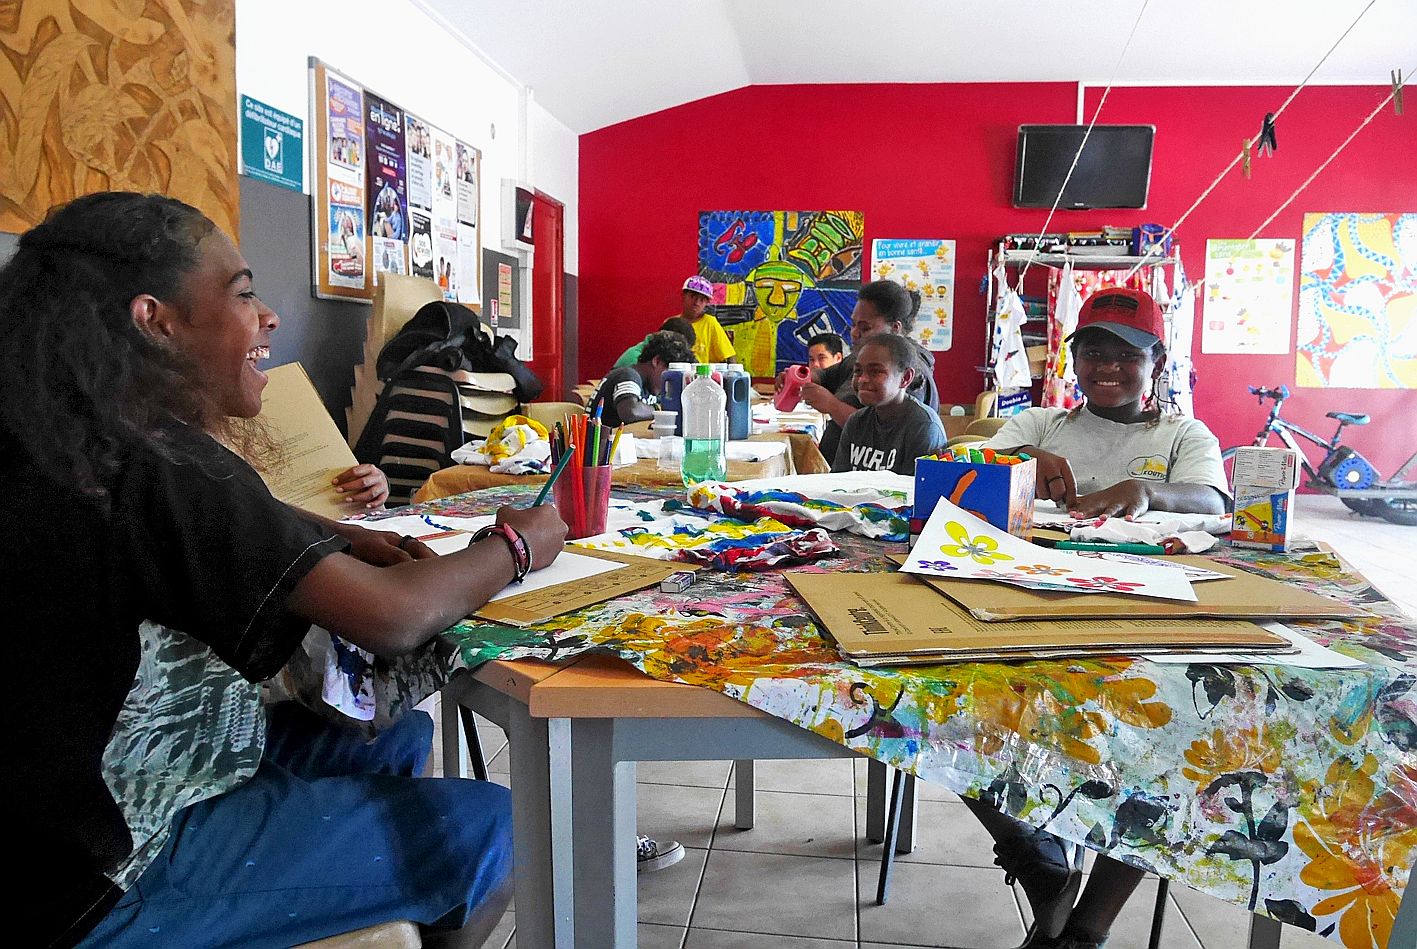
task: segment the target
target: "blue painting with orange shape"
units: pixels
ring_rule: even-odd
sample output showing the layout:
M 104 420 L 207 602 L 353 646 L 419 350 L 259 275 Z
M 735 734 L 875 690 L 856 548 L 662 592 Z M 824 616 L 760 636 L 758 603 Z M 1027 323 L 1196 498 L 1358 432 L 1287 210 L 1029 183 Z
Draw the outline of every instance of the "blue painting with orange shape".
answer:
M 928 519 L 938 501 L 943 498 L 997 527 L 1021 538 L 1031 539 L 1035 495 L 1036 461 L 1030 460 L 1013 465 L 948 461 L 923 458 L 916 461 L 915 478 L 914 519 L 923 522 Z

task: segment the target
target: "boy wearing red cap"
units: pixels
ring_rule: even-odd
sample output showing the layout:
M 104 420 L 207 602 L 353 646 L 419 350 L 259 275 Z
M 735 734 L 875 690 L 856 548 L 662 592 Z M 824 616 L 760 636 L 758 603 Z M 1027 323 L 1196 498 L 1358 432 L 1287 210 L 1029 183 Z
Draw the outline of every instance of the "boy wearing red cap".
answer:
M 1225 511 L 1230 497 L 1217 439 L 1200 420 L 1161 412 L 1157 383 L 1165 364 L 1164 325 L 1161 309 L 1147 293 L 1127 288 L 1098 291 L 1084 303 L 1070 343 L 1085 404 L 1072 410 L 1049 408 L 1029 409 L 1010 419 L 987 443 L 991 448 L 1023 451 L 1038 459 L 1037 497 L 1051 499 L 1064 509 L 1087 517 L 1138 515 L 1150 509 L 1215 515 Z
M 1037 493 L 1073 513 L 1087 517 L 1136 515 L 1151 509 L 1216 515 L 1225 511 L 1230 500 L 1217 439 L 1200 420 L 1162 412 L 1157 394 L 1158 380 L 1166 361 L 1162 310 L 1147 293 L 1126 288 L 1098 291 L 1084 303 L 1070 343 L 1085 404 L 1074 409 L 1032 408 L 1010 419 L 985 445 L 1010 452 L 1024 452 L 1037 459 Z M 1141 870 L 1100 855 L 1080 899 L 1081 873 L 1070 864 L 1065 842 L 975 799 L 962 799 L 995 839 L 996 862 L 1023 886 L 1035 920 L 1025 944 L 1028 949 L 1095 949 L 1104 945 L 1113 922 L 1142 877 Z

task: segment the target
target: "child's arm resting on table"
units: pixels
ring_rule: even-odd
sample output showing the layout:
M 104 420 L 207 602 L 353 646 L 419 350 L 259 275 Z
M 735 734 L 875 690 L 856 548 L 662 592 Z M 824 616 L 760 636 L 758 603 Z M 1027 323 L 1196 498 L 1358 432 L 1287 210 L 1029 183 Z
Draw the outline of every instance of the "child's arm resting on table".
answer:
M 1179 483 L 1153 483 L 1130 479 L 1078 498 L 1070 506 L 1070 513 L 1084 517 L 1118 516 L 1123 517 L 1136 516 L 1151 510 L 1199 514 L 1224 514 L 1226 509 L 1224 497 L 1216 488 L 1205 484 Z
M 373 566 L 346 554 L 333 554 L 322 559 L 295 587 L 285 604 L 290 611 L 379 656 L 395 656 L 412 650 L 477 609 L 515 578 L 515 563 L 509 546 L 501 536 L 492 536 L 453 554 L 424 560 L 411 560 L 384 567 Z M 513 527 L 529 543 L 533 570 L 548 566 L 562 550 L 566 529 L 553 507 L 547 505 L 526 509 L 502 508 L 496 519 Z

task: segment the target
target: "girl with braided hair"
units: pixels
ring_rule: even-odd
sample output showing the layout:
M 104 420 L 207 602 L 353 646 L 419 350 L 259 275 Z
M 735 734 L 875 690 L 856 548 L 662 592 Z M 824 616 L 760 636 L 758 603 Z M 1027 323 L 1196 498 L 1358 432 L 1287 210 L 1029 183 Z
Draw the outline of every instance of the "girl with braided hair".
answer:
M 505 909 L 510 863 L 510 803 L 505 789 L 484 782 L 420 778 L 433 728 L 426 714 L 407 714 L 371 744 L 290 704 L 263 711 L 259 684 L 279 671 L 314 623 L 380 656 L 414 650 L 530 569 L 547 565 L 559 554 L 566 529 L 551 507 L 498 512 L 498 526 L 464 551 L 438 558 L 415 541 L 315 520 L 274 500 L 248 462 L 270 457 L 254 418 L 260 411 L 270 339 L 281 320 L 253 291 L 253 274 L 234 245 L 195 209 L 166 197 L 106 192 L 76 199 L 21 237 L 16 255 L 0 271 L 0 464 L 12 488 L 10 515 L 21 544 L 7 545 L 2 566 L 15 652 L 11 705 L 17 725 L 11 817 L 26 864 L 16 905 L 30 938 L 43 945 L 292 945 L 400 918 L 423 924 L 429 944 L 478 945 Z

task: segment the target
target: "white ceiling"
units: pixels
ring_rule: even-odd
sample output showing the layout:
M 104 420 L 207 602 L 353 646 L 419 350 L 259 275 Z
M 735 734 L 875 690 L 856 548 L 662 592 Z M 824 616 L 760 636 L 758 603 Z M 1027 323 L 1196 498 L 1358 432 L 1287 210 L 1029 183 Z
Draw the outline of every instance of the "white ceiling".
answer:
M 531 89 L 537 102 L 578 133 L 750 84 L 902 82 L 1075 81 L 1105 84 L 1115 71 L 1117 83 L 1297 85 L 1370 0 L 1149 0 L 1120 67 L 1117 62 L 1144 0 L 738 0 L 414 0 L 457 28 L 488 57 Z M 1417 70 L 1417 0 L 1377 0 L 1314 77 L 1314 83 L 1387 83 L 1390 69 Z

